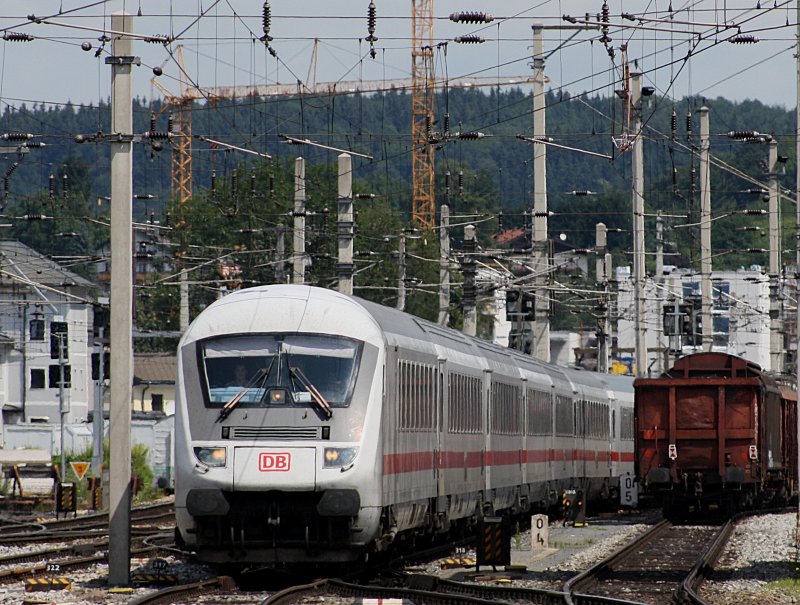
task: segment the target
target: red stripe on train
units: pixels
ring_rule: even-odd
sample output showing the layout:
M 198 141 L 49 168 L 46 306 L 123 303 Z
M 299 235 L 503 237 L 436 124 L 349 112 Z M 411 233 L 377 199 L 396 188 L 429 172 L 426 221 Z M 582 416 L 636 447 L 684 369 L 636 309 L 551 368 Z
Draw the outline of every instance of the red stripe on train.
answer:
M 438 466 L 443 469 L 478 468 L 484 464 L 488 466 L 503 466 L 525 464 L 544 463 L 552 461 L 570 462 L 575 461 L 585 461 L 603 463 L 608 461 L 608 452 L 588 450 L 569 450 L 552 449 L 548 450 L 526 450 L 490 451 L 485 453 L 481 451 L 448 451 L 439 453 Z M 384 474 L 399 474 L 412 472 L 429 471 L 435 469 L 433 451 L 386 454 L 383 459 Z M 634 462 L 634 456 L 632 452 L 611 452 L 610 462 Z

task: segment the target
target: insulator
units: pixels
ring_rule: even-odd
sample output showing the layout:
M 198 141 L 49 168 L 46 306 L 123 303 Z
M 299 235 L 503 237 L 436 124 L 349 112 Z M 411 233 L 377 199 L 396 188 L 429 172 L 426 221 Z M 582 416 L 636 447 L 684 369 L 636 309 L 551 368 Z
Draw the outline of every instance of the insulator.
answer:
M 256 176 L 253 172 L 250 177 L 250 188 L 251 196 L 255 197 L 256 193 Z
M 210 188 L 211 188 L 212 193 L 216 191 L 216 182 L 217 176 L 215 171 L 212 171 Z
M 4 133 L 0 135 L 0 139 L 8 141 L 20 142 L 29 140 L 33 138 L 33 134 L 29 133 L 15 132 L 11 132 L 9 133 Z
M 238 176 L 236 172 L 231 173 L 231 197 L 235 198 L 237 194 L 238 186 Z
M 604 2 L 601 9 L 601 21 L 604 23 L 609 23 L 610 21 L 610 10 L 608 5 L 607 2 Z
M 151 224 L 155 224 L 155 217 L 154 212 L 152 212 L 150 213 L 149 222 Z
M 671 136 L 672 140 L 676 140 L 677 136 L 677 114 L 673 109 L 671 116 Z
M 353 199 L 371 199 L 375 198 L 375 194 L 373 193 L 357 193 L 353 195 Z
M 69 198 L 69 178 L 67 174 L 62 175 L 62 196 L 65 201 Z
M 24 146 L 28 148 L 42 148 L 46 146 L 46 144 L 40 141 L 31 141 L 24 144 Z
M 450 129 L 450 115 L 449 113 L 445 113 L 444 120 L 444 132 L 445 134 L 449 133 Z
M 150 116 L 150 133 L 155 132 L 156 128 L 156 115 L 153 111 Z
M 270 174 L 269 177 L 269 188 L 270 196 L 274 198 L 275 192 L 275 179 L 274 175 Z
M 140 200 L 148 200 L 153 199 L 156 197 L 152 194 L 135 194 L 133 199 Z
M 469 35 L 458 36 L 453 39 L 455 43 L 468 44 L 477 44 L 484 43 L 486 39 L 477 35 L 471 34 Z
M 745 215 L 762 215 L 767 214 L 767 210 L 763 209 L 745 209 L 740 212 Z
M 458 177 L 458 184 L 459 194 L 463 196 L 464 184 L 464 176 L 463 171 L 460 171 Z
M 625 19 L 631 21 L 636 21 L 636 17 L 632 14 L 623 12 L 621 15 L 623 19 Z
M 689 111 L 686 116 L 686 128 L 687 138 L 691 138 L 693 129 L 692 116 L 692 115 L 691 111 Z
M 426 114 L 425 119 L 425 127 L 426 129 L 427 137 L 430 138 L 432 131 L 432 121 L 431 116 L 430 114 Z
M 498 226 L 501 231 L 504 229 L 504 216 L 502 210 L 498 212 Z
M 757 131 L 729 131 L 727 134 L 728 137 L 734 139 L 750 139 L 757 138 L 763 136 Z
M 54 175 L 51 174 L 49 177 L 48 190 L 48 196 L 50 200 L 54 200 L 55 198 L 55 180 Z
M 167 211 L 165 215 L 165 222 L 166 226 L 170 226 L 171 224 L 172 215 L 171 212 Z
M 33 41 L 34 37 L 32 35 L 16 32 L 12 32 L 8 31 L 3 33 L 3 40 L 11 42 L 26 42 Z
M 8 194 L 9 190 L 9 179 L 7 176 L 3 178 L 3 189 L 6 195 Z
M 23 220 L 28 221 L 37 221 L 42 220 L 46 218 L 46 216 L 41 214 L 26 214 L 21 217 Z
M 271 7 L 268 1 L 265 0 L 262 10 L 262 30 L 264 35 L 262 36 L 261 41 L 269 42 L 273 41 L 273 37 L 269 34 L 271 27 Z
M 451 174 L 449 170 L 445 172 L 445 191 L 446 197 L 449 197 L 450 193 L 450 182 Z
M 143 137 L 150 140 L 165 140 L 170 138 L 170 133 L 162 131 L 149 131 L 151 132 L 144 133 Z
M 174 118 L 173 114 L 170 113 L 168 116 L 168 122 L 167 127 L 168 125 L 168 130 L 167 130 L 170 134 L 174 132 Z
M 450 14 L 449 19 L 454 22 L 459 23 L 489 23 L 494 20 L 493 16 L 490 14 L 474 11 L 466 11 L 464 12 L 455 12 Z
M 277 58 L 277 53 L 273 47 L 269 46 L 268 47 L 268 51 L 270 55 L 276 58 Z
M 750 189 L 743 190 L 742 193 L 753 194 L 763 195 L 764 194 L 768 194 L 768 190 L 761 188 L 748 188 Z
M 728 37 L 728 42 L 735 44 L 753 44 L 759 42 L 759 39 L 753 35 L 747 34 L 738 34 L 729 38 Z
M 474 131 L 470 132 L 458 133 L 458 138 L 462 140 L 476 140 L 484 138 L 486 135 L 481 132 Z
M 577 20 L 576 18 L 565 14 L 561 16 L 563 20 L 573 24 L 577 24 Z
M 10 177 L 17 168 L 19 164 L 18 162 L 15 162 L 6 170 L 5 175 L 6 178 Z
M 575 190 L 571 191 L 572 196 L 577 196 L 579 197 L 593 195 L 595 193 L 590 190 Z
M 370 35 L 374 34 L 376 26 L 376 7 L 373 1 L 371 0 L 368 6 L 368 32 Z

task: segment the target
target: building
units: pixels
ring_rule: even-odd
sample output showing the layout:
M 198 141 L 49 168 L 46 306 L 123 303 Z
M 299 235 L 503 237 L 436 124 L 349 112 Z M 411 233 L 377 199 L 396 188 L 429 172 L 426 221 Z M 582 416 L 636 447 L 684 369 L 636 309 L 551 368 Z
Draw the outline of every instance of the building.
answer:
M 133 400 L 133 412 L 159 412 L 169 415 L 174 414 L 175 402 L 175 384 L 177 368 L 177 360 L 176 355 L 169 353 L 136 353 L 134 357 Z
M 94 398 L 94 386 L 91 373 L 91 355 L 93 343 L 94 301 L 92 297 L 93 284 L 17 241 L 0 241 L 0 406 L 3 424 L 61 422 L 62 418 L 68 423 L 85 421 L 90 403 Z
M 712 350 L 737 355 L 756 363 L 766 370 L 771 370 L 770 347 L 770 279 L 757 267 L 746 270 L 712 272 L 713 338 Z M 644 289 L 644 318 L 648 365 L 645 375 L 657 375 L 669 368 L 676 357 L 702 350 L 702 334 L 700 328 L 700 302 L 701 290 L 699 274 L 668 267 L 658 281 L 647 277 Z M 618 352 L 621 358 L 634 358 L 635 318 L 633 281 L 628 267 L 618 267 L 616 274 L 618 285 Z

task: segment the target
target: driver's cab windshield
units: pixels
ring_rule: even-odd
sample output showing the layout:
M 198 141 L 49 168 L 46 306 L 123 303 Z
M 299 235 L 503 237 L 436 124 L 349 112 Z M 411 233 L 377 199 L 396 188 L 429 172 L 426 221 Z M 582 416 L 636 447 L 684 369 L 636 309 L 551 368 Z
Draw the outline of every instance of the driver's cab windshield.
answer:
M 356 377 L 362 343 L 345 338 L 319 335 L 270 335 L 228 337 L 205 341 L 200 345 L 205 382 L 205 398 L 208 407 L 216 408 L 230 405 L 233 401 L 237 407 L 302 406 L 310 404 L 320 396 L 331 407 L 345 407 L 349 405 Z M 275 392 L 285 393 L 287 397 L 274 397 Z

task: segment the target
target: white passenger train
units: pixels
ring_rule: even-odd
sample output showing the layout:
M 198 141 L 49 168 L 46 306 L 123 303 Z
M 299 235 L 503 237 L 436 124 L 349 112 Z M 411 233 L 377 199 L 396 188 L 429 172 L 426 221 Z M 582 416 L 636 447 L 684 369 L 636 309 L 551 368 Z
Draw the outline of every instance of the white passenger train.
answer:
M 299 285 L 273 285 L 241 290 L 212 304 L 193 321 L 179 344 L 176 413 L 176 514 L 179 539 L 206 561 L 222 563 L 302 563 L 347 562 L 386 548 L 393 540 L 471 525 L 484 515 L 545 509 L 558 503 L 564 489 L 582 489 L 587 499 L 616 497 L 619 474 L 633 470 L 633 399 L 631 379 L 560 368 L 386 307 L 329 290 Z

